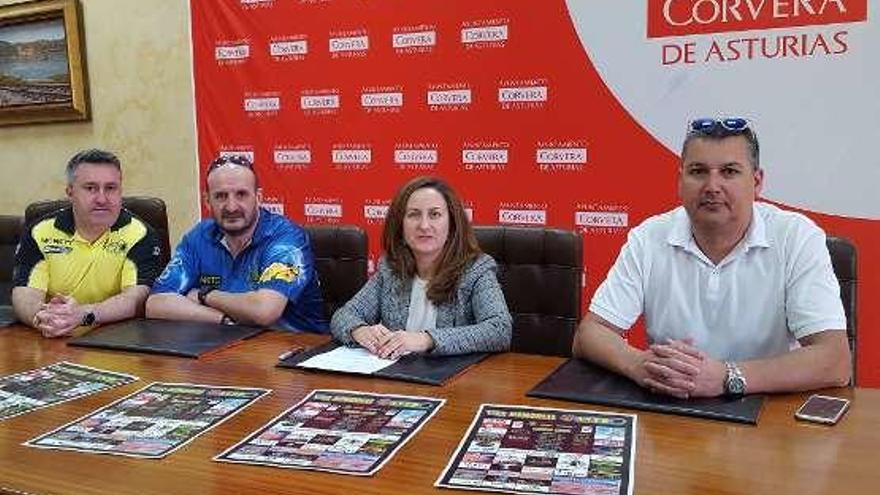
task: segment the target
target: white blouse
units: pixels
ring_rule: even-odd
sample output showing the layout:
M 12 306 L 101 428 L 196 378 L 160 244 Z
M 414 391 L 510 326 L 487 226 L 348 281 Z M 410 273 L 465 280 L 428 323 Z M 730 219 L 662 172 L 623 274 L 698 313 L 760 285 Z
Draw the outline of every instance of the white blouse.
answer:
M 427 297 L 426 289 L 429 282 L 416 276 L 413 279 L 408 315 L 405 329 L 408 331 L 422 331 L 431 329 L 435 329 L 437 312 L 436 307 Z

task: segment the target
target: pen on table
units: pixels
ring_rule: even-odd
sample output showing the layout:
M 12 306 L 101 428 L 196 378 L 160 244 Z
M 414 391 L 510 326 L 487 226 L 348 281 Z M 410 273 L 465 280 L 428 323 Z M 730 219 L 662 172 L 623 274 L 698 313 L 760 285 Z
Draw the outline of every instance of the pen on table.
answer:
M 296 346 L 284 352 L 278 356 L 279 361 L 285 360 L 292 356 L 301 352 L 305 349 L 299 346 Z

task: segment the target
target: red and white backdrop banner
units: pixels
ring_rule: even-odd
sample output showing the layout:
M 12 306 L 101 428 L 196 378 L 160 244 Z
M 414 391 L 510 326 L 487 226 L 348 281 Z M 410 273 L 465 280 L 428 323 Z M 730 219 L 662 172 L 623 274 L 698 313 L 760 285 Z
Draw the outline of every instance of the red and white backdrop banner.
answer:
M 859 253 L 859 377 L 862 384 L 880 387 L 880 326 L 880 307 L 870 303 L 880 296 L 880 205 L 875 190 L 880 181 L 880 160 L 875 148 L 880 140 L 880 64 L 876 63 L 880 41 L 876 0 L 542 0 L 191 0 L 195 94 L 200 169 L 217 154 L 245 154 L 254 160 L 260 174 L 264 204 L 302 223 L 342 223 L 362 225 L 369 233 L 372 261 L 377 258 L 382 220 L 394 191 L 413 175 L 434 174 L 448 179 L 464 198 L 476 224 L 546 225 L 578 230 L 584 238 L 584 304 L 602 280 L 631 228 L 651 215 L 675 206 L 678 153 L 689 118 L 732 114 L 753 120 L 762 139 L 762 163 L 766 170 L 764 199 L 806 213 L 831 234 L 851 238 Z

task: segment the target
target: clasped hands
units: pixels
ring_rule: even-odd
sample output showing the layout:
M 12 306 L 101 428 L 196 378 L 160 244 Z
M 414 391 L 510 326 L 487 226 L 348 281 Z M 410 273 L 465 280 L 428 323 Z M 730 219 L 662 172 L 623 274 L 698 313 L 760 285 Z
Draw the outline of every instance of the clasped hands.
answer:
M 692 345 L 691 341 L 681 340 L 671 340 L 663 344 L 653 344 L 646 350 L 641 352 L 630 375 L 638 384 L 655 392 L 685 399 L 692 397 L 712 397 L 720 395 L 724 392 L 724 382 L 726 375 L 726 368 L 724 363 L 710 357 Z
M 434 343 L 430 335 L 423 331 L 408 331 L 404 330 L 394 331 L 390 330 L 380 323 L 375 325 L 363 326 L 354 329 L 351 333 L 351 337 L 359 344 L 370 352 L 384 359 L 395 359 L 405 354 L 425 352 L 431 349 Z
M 69 336 L 76 327 L 80 326 L 87 311 L 85 306 L 81 305 L 71 296 L 55 295 L 47 302 L 41 304 L 33 319 L 33 326 L 41 332 L 44 337 L 51 338 Z

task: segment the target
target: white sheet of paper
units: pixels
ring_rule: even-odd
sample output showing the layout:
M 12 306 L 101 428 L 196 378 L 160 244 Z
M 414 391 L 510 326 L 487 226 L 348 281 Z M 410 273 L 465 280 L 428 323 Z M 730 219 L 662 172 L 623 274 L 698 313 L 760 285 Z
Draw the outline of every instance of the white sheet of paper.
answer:
M 310 358 L 298 364 L 298 366 L 302 367 L 347 372 L 369 374 L 382 369 L 396 362 L 396 359 L 384 359 L 380 358 L 361 347 L 355 348 L 344 346 L 340 346 L 333 350 Z

